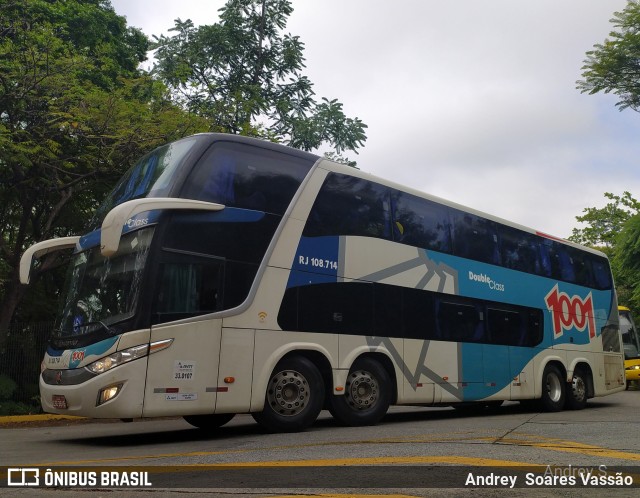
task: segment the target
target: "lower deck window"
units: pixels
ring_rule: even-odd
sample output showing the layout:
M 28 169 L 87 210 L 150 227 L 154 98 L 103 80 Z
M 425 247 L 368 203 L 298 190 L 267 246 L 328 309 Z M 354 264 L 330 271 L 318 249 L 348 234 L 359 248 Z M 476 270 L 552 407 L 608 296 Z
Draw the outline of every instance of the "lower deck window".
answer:
M 278 322 L 283 330 L 361 335 L 461 342 L 469 342 L 518 346 L 534 346 L 540 343 L 543 337 L 543 314 L 539 309 L 503 304 L 499 303 L 377 283 L 343 282 L 312 284 L 289 288 L 285 293 L 278 316 Z

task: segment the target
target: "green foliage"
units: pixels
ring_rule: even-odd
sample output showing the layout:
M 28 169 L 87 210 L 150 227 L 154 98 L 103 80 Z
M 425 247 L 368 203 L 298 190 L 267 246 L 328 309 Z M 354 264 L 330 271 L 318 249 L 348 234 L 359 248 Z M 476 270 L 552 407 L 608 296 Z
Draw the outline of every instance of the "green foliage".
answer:
M 582 74 L 583 80 L 577 81 L 577 88 L 583 93 L 594 94 L 600 92 L 617 94 L 619 100 L 616 104 L 620 110 L 630 108 L 636 111 L 640 111 L 640 66 L 638 62 L 640 55 L 640 0 L 630 0 L 622 12 L 615 12 L 611 22 L 616 28 L 603 43 L 594 45 L 594 49 L 587 52 Z
M 574 228 L 569 240 L 585 245 L 596 246 L 614 247 L 616 238 L 629 218 L 640 212 L 640 203 L 630 193 L 625 191 L 621 196 L 617 196 L 611 193 L 605 193 L 604 196 L 611 201 L 603 208 L 590 207 L 583 210 L 584 215 L 575 217 L 578 222 L 587 224 L 586 228 Z
M 1 374 L 0 377 L 0 401 L 9 400 L 12 398 L 18 386 L 15 381 L 14 381 L 9 377 L 5 374 Z
M 636 214 L 628 219 L 616 240 L 616 245 L 614 254 L 612 260 L 612 267 L 616 281 L 616 287 L 618 294 L 619 302 L 631 308 L 636 313 L 640 311 L 640 214 Z
M 168 86 L 177 102 L 209 121 L 211 130 L 261 137 L 282 142 L 307 151 L 327 143 L 339 154 L 346 150 L 355 151 L 364 144 L 366 126 L 359 118 L 347 118 L 338 100 L 323 98 L 318 102 L 314 99 L 313 84 L 301 73 L 304 67 L 303 44 L 298 37 L 282 33 L 293 8 L 289 0 L 230 0 L 220 11 L 220 23 L 195 27 L 191 21 L 176 20 L 172 35 L 155 37 L 156 58 L 158 62 L 153 70 Z
M 27 415 L 41 412 L 41 409 L 35 406 L 9 400 L 3 401 L 0 400 L 0 416 Z
M 207 128 L 202 119 L 188 114 L 171 102 L 165 86 L 136 68 L 148 49 L 148 40 L 140 31 L 126 27 L 125 18 L 116 15 L 107 0 L 78 1 L 0 0 L 0 351 L 5 341 L 8 324 L 27 290 L 18 283 L 17 272 L 20 255 L 27 246 L 39 240 L 81 232 L 91 213 L 105 193 L 137 157 L 160 144 Z M 40 292 L 29 288 L 33 304 L 43 296 L 48 296 L 46 306 L 31 306 L 30 319 L 46 319 L 35 315 L 54 308 L 55 297 L 44 289 L 57 289 L 61 274 L 47 273 Z M 59 254 L 43 260 L 33 279 L 60 264 Z
M 576 217 L 577 221 L 588 224 L 585 228 L 574 229 L 570 240 L 587 245 L 597 247 L 605 252 L 610 260 L 619 303 L 629 307 L 636 312 L 640 312 L 640 203 L 628 192 L 624 192 L 621 197 L 610 193 L 604 193 L 605 197 L 611 201 L 603 208 L 584 208 L 584 215 Z

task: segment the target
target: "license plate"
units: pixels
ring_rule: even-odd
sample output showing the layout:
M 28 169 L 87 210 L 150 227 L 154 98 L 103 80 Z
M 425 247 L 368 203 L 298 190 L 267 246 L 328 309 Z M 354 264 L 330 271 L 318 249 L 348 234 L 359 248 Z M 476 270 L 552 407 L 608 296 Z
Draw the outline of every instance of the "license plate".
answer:
M 53 395 L 52 398 L 52 403 L 54 408 L 59 409 L 68 409 L 68 407 L 66 399 L 64 395 Z

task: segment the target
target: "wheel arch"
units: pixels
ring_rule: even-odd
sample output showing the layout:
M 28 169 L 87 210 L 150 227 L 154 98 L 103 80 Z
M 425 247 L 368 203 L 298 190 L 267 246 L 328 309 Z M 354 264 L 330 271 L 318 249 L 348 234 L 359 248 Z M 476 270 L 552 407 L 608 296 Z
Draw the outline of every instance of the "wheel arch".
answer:
M 573 378 L 573 372 L 582 372 L 585 377 L 585 379 L 587 386 L 587 398 L 593 398 L 595 394 L 594 389 L 593 370 L 591 366 L 587 360 L 583 359 L 578 359 L 575 363 L 572 368 L 571 373 L 571 378 Z
M 304 357 L 313 363 L 319 371 L 325 385 L 325 391 L 328 387 L 333 385 L 332 374 L 332 367 L 328 351 L 313 345 L 303 344 L 291 344 L 286 348 L 281 348 L 277 350 L 270 356 L 269 360 L 264 363 L 259 371 L 254 371 L 254 376 L 250 412 L 258 412 L 263 410 L 265 401 L 265 393 L 269 379 L 273 371 L 282 360 L 296 356 Z

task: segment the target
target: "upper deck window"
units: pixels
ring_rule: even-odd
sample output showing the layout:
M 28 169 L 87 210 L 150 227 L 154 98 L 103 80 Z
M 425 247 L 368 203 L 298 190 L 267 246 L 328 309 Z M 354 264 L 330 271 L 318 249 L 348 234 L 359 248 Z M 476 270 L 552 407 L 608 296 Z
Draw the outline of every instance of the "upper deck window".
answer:
M 347 235 L 363 236 L 392 239 L 389 189 L 379 184 L 358 178 L 332 172 L 327 178 L 315 202 L 304 230 L 304 236 Z
M 243 208 L 277 214 L 284 214 L 294 195 L 312 165 L 310 160 L 267 149 L 229 142 L 218 142 L 211 147 L 200 160 L 187 180 L 181 197 L 218 203 L 231 207 Z

